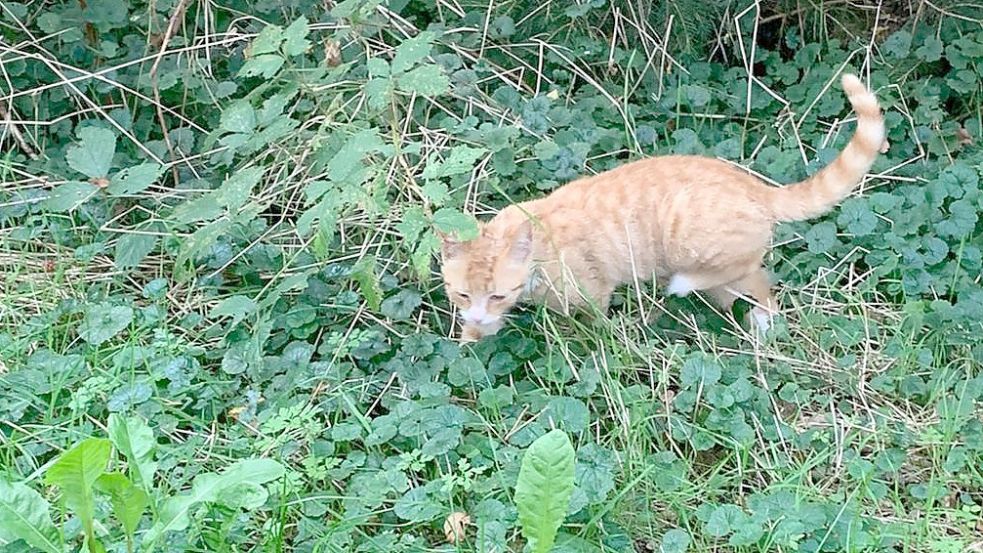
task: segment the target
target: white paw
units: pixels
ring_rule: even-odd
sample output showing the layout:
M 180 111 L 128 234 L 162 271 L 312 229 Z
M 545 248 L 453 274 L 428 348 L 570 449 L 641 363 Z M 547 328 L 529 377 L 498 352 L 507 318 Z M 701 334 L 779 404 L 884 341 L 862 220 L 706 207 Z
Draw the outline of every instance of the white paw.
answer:
M 766 334 L 770 328 L 772 323 L 772 314 L 763 309 L 753 308 L 750 313 L 753 325 L 759 330 L 761 334 Z
M 694 290 L 692 282 L 685 276 L 681 274 L 676 274 L 671 277 L 665 292 L 669 295 L 674 295 L 682 297 L 687 295 Z

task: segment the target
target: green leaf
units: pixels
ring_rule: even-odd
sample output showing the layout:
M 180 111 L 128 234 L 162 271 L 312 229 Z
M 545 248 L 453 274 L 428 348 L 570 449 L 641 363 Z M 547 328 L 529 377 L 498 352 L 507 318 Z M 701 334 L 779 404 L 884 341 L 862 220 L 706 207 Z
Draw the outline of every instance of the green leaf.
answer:
M 381 313 L 390 319 L 401 320 L 408 319 L 412 314 L 422 303 L 422 299 L 419 293 L 413 290 L 407 289 L 403 289 L 394 295 L 387 298 L 381 303 Z
M 435 502 L 430 496 L 425 487 L 420 486 L 411 489 L 404 494 L 394 505 L 394 513 L 401 519 L 413 522 L 428 522 L 438 517 L 444 509 L 443 505 Z
M 443 233 L 456 236 L 460 240 L 466 241 L 476 238 L 478 234 L 478 229 L 477 224 L 474 218 L 455 209 L 451 208 L 442 208 L 433 214 L 433 223 L 437 230 Z
M 468 173 L 472 171 L 478 159 L 485 155 L 489 151 L 483 148 L 473 148 L 469 146 L 460 145 L 451 149 L 450 153 L 444 161 L 438 161 L 435 159 L 431 159 L 424 171 L 422 176 L 426 179 L 430 179 Z
M 124 417 L 116 413 L 109 415 L 108 424 L 108 432 L 109 438 L 115 447 L 127 459 L 129 477 L 135 485 L 149 491 L 153 488 L 154 477 L 157 469 L 157 463 L 154 459 L 157 443 L 152 430 L 143 419 L 136 416 Z
M 382 292 L 378 277 L 375 272 L 376 266 L 376 262 L 374 256 L 367 256 L 357 263 L 353 269 L 352 274 L 352 278 L 358 285 L 359 291 L 365 300 L 370 309 L 377 312 L 381 306 Z
M 157 163 L 149 162 L 121 170 L 113 176 L 107 190 L 110 194 L 117 195 L 128 195 L 137 194 L 144 191 L 160 178 L 164 172 L 164 167 Z
M 69 147 L 66 152 L 66 161 L 71 168 L 93 179 L 106 177 L 111 167 L 116 145 L 116 137 L 114 133 L 107 129 L 92 127 L 85 127 L 78 132 L 80 142 Z
M 156 247 L 158 240 L 157 235 L 146 233 L 126 233 L 117 240 L 115 248 L 114 261 L 117 268 L 122 269 L 129 269 L 138 266 L 141 261 Z
M 834 223 L 827 221 L 813 225 L 804 235 L 809 251 L 814 254 L 821 254 L 827 252 L 839 243 L 836 234 L 836 227 Z
M 98 192 L 99 188 L 92 184 L 83 182 L 74 181 L 65 183 L 54 188 L 45 202 L 45 208 L 50 211 L 58 213 L 71 211 L 90 199 Z
M 129 326 L 133 319 L 134 315 L 133 309 L 127 306 L 115 306 L 106 302 L 92 305 L 86 309 L 84 318 L 78 330 L 79 336 L 91 345 L 99 345 L 112 338 Z
M 449 79 L 440 66 L 433 64 L 425 64 L 415 68 L 407 73 L 402 74 L 397 77 L 397 84 L 399 89 L 405 92 L 414 93 L 427 97 L 431 97 L 446 93 L 450 88 L 450 83 Z
M 557 532 L 564 519 L 574 487 L 575 452 L 566 434 L 559 430 L 554 430 L 539 438 L 530 445 L 523 458 L 515 490 L 515 501 L 521 531 L 533 553 L 546 553 L 552 548 Z
M 96 480 L 105 473 L 111 450 L 110 440 L 98 438 L 88 438 L 60 456 L 45 472 L 45 482 L 60 488 L 63 501 L 69 510 L 78 516 L 82 523 L 86 544 L 91 552 L 104 550 L 95 538 L 94 525 L 94 515 L 95 507 L 93 491 Z
M 110 496 L 110 502 L 117 518 L 123 527 L 128 539 L 132 540 L 143 513 L 149 503 L 149 497 L 146 492 L 135 486 L 122 473 L 114 472 L 101 475 L 94 484 L 97 490 Z
M 279 478 L 284 474 L 284 467 L 279 463 L 270 459 L 247 459 L 235 463 L 227 467 L 221 474 L 205 473 L 197 475 L 194 479 L 190 490 L 186 493 L 173 496 L 165 500 L 159 511 L 157 522 L 145 534 L 143 540 L 147 550 L 168 532 L 185 530 L 190 522 L 189 514 L 193 508 L 202 503 L 217 503 L 235 507 L 256 508 L 266 500 L 265 490 L 260 486 Z M 245 494 L 249 496 L 244 503 L 239 497 Z
M 209 195 L 217 204 L 225 207 L 231 211 L 235 211 L 249 200 L 252 189 L 258 184 L 264 171 L 263 167 L 255 166 L 237 171 L 223 182 L 221 186 Z
M 267 79 L 272 78 L 281 68 L 285 62 L 284 58 L 277 54 L 262 54 L 248 60 L 240 69 L 237 75 L 239 77 L 246 77 L 261 76 Z
M 927 35 L 922 46 L 916 49 L 915 54 L 917 57 L 927 62 L 934 62 L 941 59 L 943 51 L 943 44 L 940 39 L 932 35 Z
M 688 550 L 691 540 L 689 533 L 680 529 L 671 529 L 663 535 L 660 548 L 659 553 L 684 553 Z
M 266 25 L 249 46 L 249 56 L 254 57 L 263 54 L 273 53 L 277 52 L 283 39 L 284 31 L 279 25 Z
M 209 311 L 208 318 L 216 318 L 228 316 L 233 317 L 230 326 L 235 326 L 246 316 L 254 312 L 257 308 L 256 302 L 250 298 L 240 295 L 235 295 L 223 300 Z
M 22 483 L 11 483 L 0 478 L 0 542 L 12 542 L 22 540 L 32 547 L 51 553 L 63 553 L 61 542 L 57 528 L 51 520 L 48 503 L 40 494 Z
M 422 208 L 418 206 L 410 206 L 405 211 L 400 222 L 396 224 L 396 228 L 401 234 L 406 243 L 414 243 L 427 227 L 427 222 Z
M 713 360 L 701 355 L 698 355 L 688 358 L 684 363 L 680 373 L 680 383 L 684 388 L 688 388 L 698 384 L 704 387 L 711 386 L 717 383 L 721 377 L 721 367 Z
M 303 54 L 310 48 L 311 43 L 306 38 L 309 32 L 308 20 L 302 16 L 289 25 L 283 33 L 284 41 L 282 47 L 284 53 L 288 56 L 297 56 Z
M 435 37 L 435 33 L 428 31 L 423 31 L 414 37 L 407 39 L 397 46 L 395 55 L 391 65 L 393 73 L 404 73 L 428 56 L 432 49 L 432 43 Z
M 226 131 L 236 133 L 250 133 L 255 129 L 256 123 L 256 117 L 255 110 L 247 100 L 238 100 L 223 111 L 220 120 L 220 128 Z

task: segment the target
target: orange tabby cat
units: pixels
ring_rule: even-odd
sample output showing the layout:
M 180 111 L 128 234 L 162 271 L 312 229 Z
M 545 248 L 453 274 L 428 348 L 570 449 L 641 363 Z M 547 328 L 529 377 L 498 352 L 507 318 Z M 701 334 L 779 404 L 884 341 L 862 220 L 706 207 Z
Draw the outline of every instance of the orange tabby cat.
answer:
M 606 312 L 611 294 L 618 285 L 639 280 L 668 278 L 667 293 L 683 296 L 693 291 L 703 291 L 727 310 L 739 296 L 753 301 L 752 321 L 764 331 L 777 307 L 762 263 L 776 222 L 808 219 L 824 213 L 848 195 L 871 167 L 886 137 L 878 101 L 854 75 L 844 75 L 841 83 L 858 118 L 856 133 L 835 161 L 805 181 L 787 187 L 772 187 L 736 167 L 716 159 L 694 156 L 663 156 L 636 161 L 607 172 L 567 184 L 546 197 L 509 206 L 479 228 L 479 237 L 467 242 L 444 236 L 442 251 L 442 272 L 447 292 L 463 318 L 462 340 L 471 341 L 498 332 L 508 311 L 523 297 L 546 302 L 549 307 L 568 314 L 573 307 L 593 306 Z

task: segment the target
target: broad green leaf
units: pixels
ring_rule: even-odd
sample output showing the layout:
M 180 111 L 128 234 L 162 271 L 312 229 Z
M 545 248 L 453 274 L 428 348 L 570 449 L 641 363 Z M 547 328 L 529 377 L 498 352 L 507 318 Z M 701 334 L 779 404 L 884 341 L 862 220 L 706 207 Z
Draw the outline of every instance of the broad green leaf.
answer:
M 179 224 L 188 224 L 200 221 L 212 220 L 220 216 L 223 212 L 222 206 L 217 203 L 211 193 L 202 196 L 183 203 L 176 206 L 172 214 L 172 218 Z
M 157 235 L 146 233 L 125 233 L 116 242 L 114 257 L 114 261 L 117 268 L 122 269 L 127 269 L 135 267 L 156 247 L 158 239 Z
M 302 16 L 289 25 L 283 32 L 284 41 L 282 47 L 284 53 L 288 56 L 297 56 L 303 54 L 310 48 L 311 43 L 306 38 L 309 32 L 308 20 Z
M 143 419 L 136 416 L 124 417 L 116 413 L 109 415 L 108 424 L 108 432 L 109 438 L 115 447 L 126 459 L 131 481 L 137 486 L 145 490 L 151 491 L 158 463 L 154 460 L 157 443 L 152 430 Z
M 266 25 L 250 44 L 248 48 L 248 56 L 253 57 L 260 55 L 277 52 L 283 40 L 283 28 L 277 25 Z
M 284 58 L 277 54 L 263 54 L 250 59 L 241 67 L 237 75 L 240 77 L 247 77 L 260 76 L 269 79 L 276 75 L 285 62 Z
M 238 100 L 222 112 L 220 123 L 221 129 L 229 132 L 238 133 L 250 133 L 255 129 L 256 123 L 256 117 L 255 110 L 247 100 Z
M 95 485 L 97 490 L 110 496 L 110 502 L 117 518 L 123 527 L 128 539 L 132 540 L 143 513 L 149 503 L 149 497 L 146 492 L 132 484 L 121 472 L 105 473 L 96 480 Z
M 821 254 L 827 252 L 837 244 L 836 227 L 834 223 L 828 221 L 814 224 L 805 234 L 805 238 L 810 252 L 816 254 Z
M 264 171 L 262 167 L 255 166 L 237 171 L 223 182 L 221 186 L 209 195 L 217 204 L 226 207 L 231 211 L 235 211 L 249 200 L 251 191 L 259 182 Z
M 546 553 L 552 548 L 557 532 L 564 519 L 574 487 L 575 452 L 565 433 L 559 430 L 554 430 L 539 438 L 530 445 L 523 458 L 515 490 L 515 500 L 521 532 L 528 542 L 532 553 Z
M 461 145 L 453 147 L 446 159 L 442 161 L 431 159 L 422 176 L 426 179 L 444 177 L 471 172 L 478 160 L 487 153 L 486 149 Z
M 685 361 L 680 372 L 680 384 L 685 388 L 689 388 L 697 385 L 705 387 L 714 385 L 720 380 L 722 372 L 720 366 L 714 360 L 701 355 L 694 355 Z
M 45 208 L 50 211 L 55 212 L 68 212 L 73 210 L 91 198 L 98 192 L 99 188 L 92 184 L 83 182 L 71 181 L 60 185 L 54 188 L 45 202 Z
M 405 211 L 400 222 L 396 224 L 396 228 L 402 235 L 406 243 L 413 244 L 427 228 L 427 222 L 422 208 L 418 206 L 410 206 Z
M 78 132 L 79 142 L 69 147 L 66 152 L 66 161 L 71 168 L 91 178 L 105 178 L 109 172 L 115 152 L 116 142 L 116 135 L 111 131 L 103 128 L 87 127 Z
M 449 79 L 441 67 L 435 64 L 425 64 L 419 66 L 412 70 L 397 77 L 397 84 L 399 89 L 405 92 L 415 93 L 427 97 L 431 97 L 446 93 L 450 88 L 450 83 Z
M 390 319 L 401 320 L 408 319 L 413 313 L 422 303 L 422 299 L 419 293 L 410 289 L 403 289 L 382 301 L 380 309 L 381 313 Z
M 432 49 L 432 43 L 435 37 L 435 33 L 428 31 L 423 31 L 414 37 L 407 39 L 397 46 L 395 55 L 391 65 L 393 73 L 404 73 L 410 69 L 429 55 Z
M 363 87 L 363 93 L 365 94 L 369 107 L 376 110 L 381 109 L 389 105 L 392 99 L 393 85 L 392 81 L 388 78 L 371 78 Z
M 467 215 L 453 208 L 442 208 L 433 214 L 433 223 L 437 230 L 443 233 L 456 236 L 460 240 L 466 241 L 476 238 L 478 234 L 477 224 L 473 217 Z
M 232 317 L 230 326 L 235 327 L 245 316 L 254 312 L 257 308 L 256 302 L 250 298 L 240 295 L 235 295 L 223 300 L 209 311 L 209 318 Z
M 20 539 L 35 548 L 50 553 L 63 553 L 58 529 L 51 520 L 48 503 L 40 494 L 22 483 L 11 483 L 0 478 L 0 542 L 12 542 Z
M 164 167 L 156 163 L 149 162 L 121 170 L 110 179 L 110 183 L 106 191 L 115 195 L 128 195 L 137 194 L 145 190 L 158 180 L 164 172 Z
M 389 77 L 391 73 L 390 65 L 384 59 L 372 57 L 368 59 L 366 63 L 366 68 L 370 77 Z
M 60 456 L 45 472 L 45 483 L 60 488 L 63 501 L 69 510 L 79 517 L 82 522 L 86 543 L 91 553 L 104 550 L 95 538 L 94 525 L 95 506 L 93 492 L 96 480 L 106 472 L 111 450 L 110 440 L 98 438 L 88 438 Z
M 376 262 L 374 256 L 367 256 L 357 263 L 352 272 L 352 278 L 358 285 L 359 291 L 372 311 L 379 311 L 381 304 L 382 292 L 376 270 Z
M 339 151 L 331 158 L 326 167 L 329 178 L 333 181 L 338 182 L 346 181 L 353 173 L 357 173 L 362 166 L 360 162 L 367 154 L 379 151 L 384 145 L 376 129 L 366 129 L 360 131 L 351 137 Z
M 943 51 L 943 44 L 940 39 L 933 35 L 927 35 L 922 46 L 916 49 L 915 53 L 917 57 L 927 62 L 934 62 L 941 59 Z
M 190 522 L 189 514 L 193 508 L 202 503 L 219 503 L 239 507 L 236 496 L 243 491 L 257 492 L 256 488 L 281 477 L 284 473 L 284 468 L 276 461 L 269 459 L 248 459 L 231 464 L 221 474 L 209 473 L 200 474 L 194 478 L 191 488 L 187 493 L 173 496 L 165 500 L 159 511 L 157 522 L 145 534 L 143 540 L 146 545 L 154 544 L 169 531 L 180 531 L 186 529 Z M 251 500 L 248 506 L 255 506 L 256 500 Z
M 130 325 L 134 316 L 133 309 L 127 306 L 116 306 L 106 303 L 90 305 L 86 310 L 84 318 L 78 330 L 79 336 L 91 345 L 99 345 L 107 341 L 115 336 Z

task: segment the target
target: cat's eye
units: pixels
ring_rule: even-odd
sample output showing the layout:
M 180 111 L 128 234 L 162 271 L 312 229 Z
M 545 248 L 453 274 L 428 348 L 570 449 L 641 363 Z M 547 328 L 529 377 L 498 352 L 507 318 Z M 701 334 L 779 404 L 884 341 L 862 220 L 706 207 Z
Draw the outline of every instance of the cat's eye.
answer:
M 501 301 L 505 299 L 504 295 L 497 294 L 493 294 L 488 298 L 492 301 Z
M 470 297 L 468 294 L 457 292 L 457 296 L 462 299 L 464 300 L 468 300 Z

